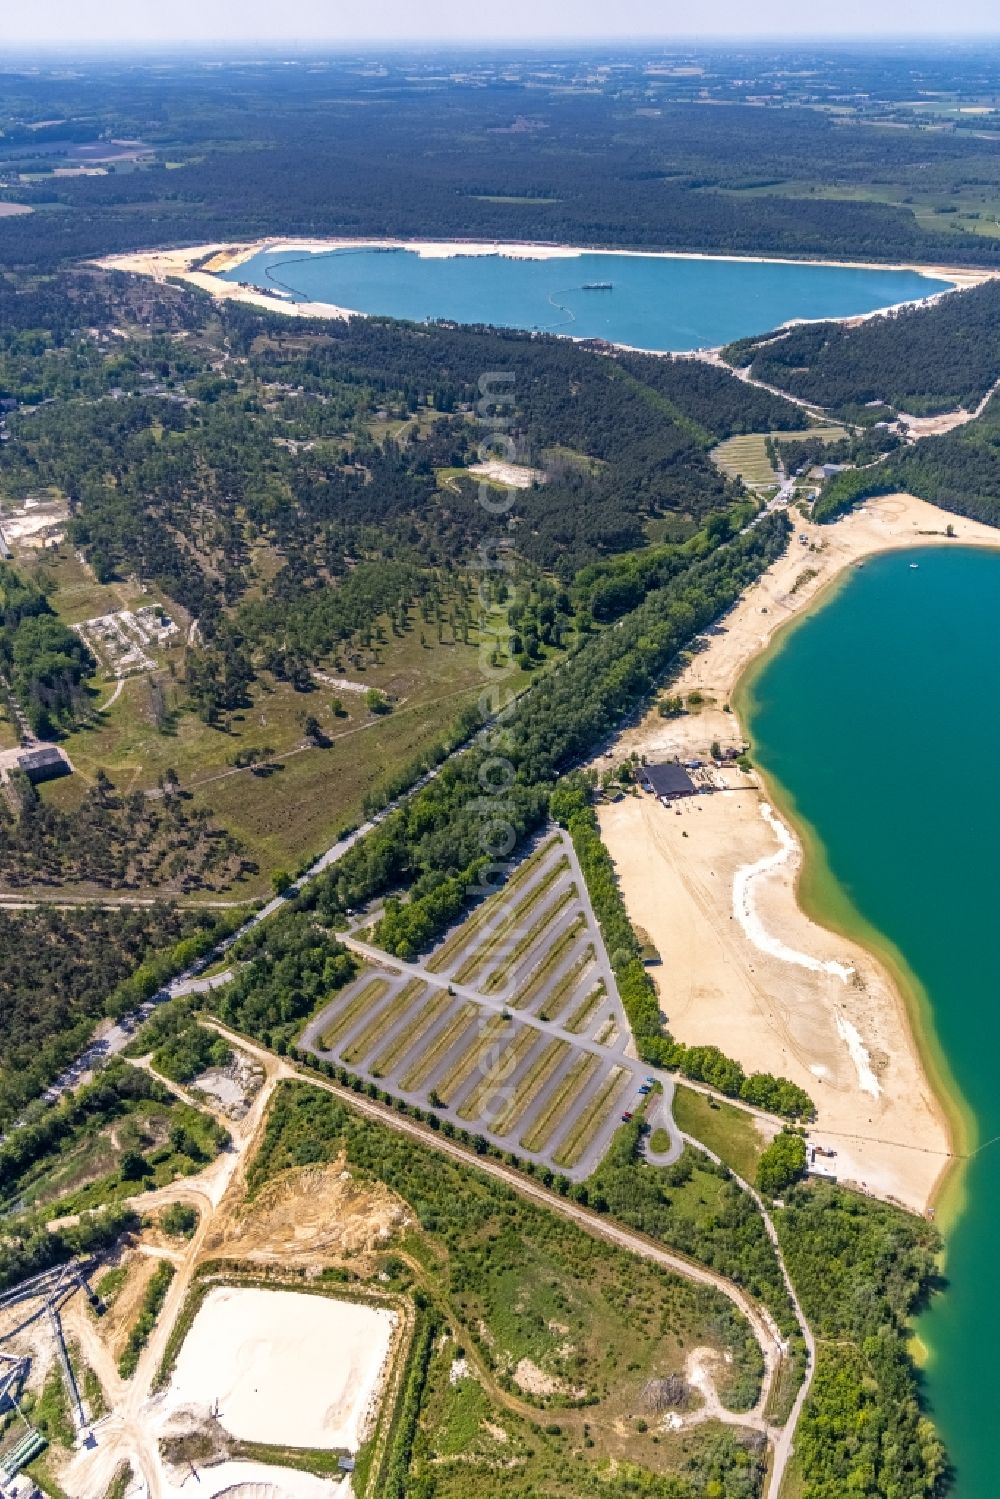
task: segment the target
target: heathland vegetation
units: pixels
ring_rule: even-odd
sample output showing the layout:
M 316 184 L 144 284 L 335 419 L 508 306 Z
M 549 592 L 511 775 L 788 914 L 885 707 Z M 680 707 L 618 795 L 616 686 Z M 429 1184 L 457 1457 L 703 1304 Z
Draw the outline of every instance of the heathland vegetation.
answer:
M 357 1115 L 330 1096 L 303 1084 L 284 1084 L 277 1094 L 247 1182 L 252 1195 L 286 1170 L 342 1160 L 356 1177 L 384 1183 L 405 1202 L 416 1223 L 404 1246 L 418 1297 L 429 1302 L 450 1331 L 443 1370 L 435 1370 L 425 1393 L 405 1493 L 438 1494 L 434 1479 L 439 1457 L 454 1458 L 439 1375 L 458 1359 L 450 1384 L 469 1402 L 461 1361 L 471 1362 L 482 1417 L 512 1431 L 510 1445 L 519 1470 L 546 1493 L 627 1495 L 639 1481 L 645 1492 L 667 1499 L 688 1499 L 717 1492 L 748 1498 L 757 1491 L 762 1453 L 752 1438 L 739 1433 L 676 1445 L 659 1432 L 649 1404 L 651 1383 L 682 1372 L 685 1348 L 701 1342 L 730 1354 L 720 1393 L 731 1409 L 746 1410 L 755 1400 L 762 1371 L 758 1344 L 725 1297 L 634 1259 L 520 1198 L 514 1191 Z M 464 1456 L 476 1478 L 476 1492 L 499 1493 L 493 1449 L 473 1419 Z M 468 1492 L 469 1467 L 463 1464 L 465 1489 L 455 1489 L 452 1476 L 440 1493 Z M 398 1266 L 397 1245 L 388 1244 L 385 1255 Z
M 468 734 L 484 658 L 521 688 L 601 626 L 637 606 L 753 512 L 739 483 L 721 476 L 708 452 L 731 432 L 801 423 L 800 409 L 711 369 L 693 375 L 683 361 L 615 360 L 558 339 L 443 327 L 419 329 L 375 319 L 289 324 L 278 315 L 124 277 L 75 269 L 44 282 L 26 271 L 0 279 L 0 352 L 6 413 L 0 498 L 15 507 L 43 496 L 69 510 L 65 543 L 22 555 L 2 575 L 10 631 L 29 632 L 8 669 L 13 696 L 63 738 L 77 776 L 40 792 L 23 783 L 0 810 L 0 878 L 19 886 L 260 891 L 271 871 L 295 867 Z M 142 600 L 164 609 L 177 626 L 139 675 L 111 693 L 73 626 Z M 480 418 L 480 374 L 506 371 L 485 416 L 504 422 L 518 455 L 542 467 L 546 483 L 494 497 L 504 505 L 501 551 L 483 577 L 475 559 L 496 546 L 497 519 L 468 470 L 493 429 Z

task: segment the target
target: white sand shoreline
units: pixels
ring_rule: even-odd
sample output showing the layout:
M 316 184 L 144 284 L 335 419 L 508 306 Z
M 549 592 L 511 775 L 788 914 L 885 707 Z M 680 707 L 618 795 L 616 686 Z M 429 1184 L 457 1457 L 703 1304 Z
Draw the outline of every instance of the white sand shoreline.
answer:
M 1000 275 L 998 270 L 898 263 L 853 262 L 841 260 L 649 250 L 560 245 L 535 242 L 464 240 L 412 240 L 374 236 L 315 238 L 271 236 L 244 243 L 218 242 L 180 249 L 133 252 L 105 257 L 96 262 L 101 267 L 150 276 L 162 282 L 169 277 L 179 278 L 217 298 L 241 301 L 296 317 L 345 319 L 370 315 L 332 303 L 308 301 L 296 302 L 252 287 L 221 279 L 220 272 L 230 272 L 262 252 L 300 252 L 303 256 L 328 254 L 339 250 L 367 248 L 407 250 L 429 260 L 465 256 L 495 256 L 525 260 L 573 259 L 588 254 L 642 258 L 819 267 L 892 272 L 907 271 L 928 279 L 944 279 L 952 284 L 940 290 L 842 318 L 787 320 L 781 327 L 812 321 L 854 321 L 887 314 L 917 302 L 929 304 L 956 290 L 966 289 Z M 654 351 L 638 349 L 634 352 L 686 353 L 695 351 Z M 606 340 L 615 348 L 629 349 L 633 347 Z M 580 335 L 556 334 L 581 342 Z
M 797 951 L 769 932 L 759 914 L 755 897 L 755 885 L 780 871 L 794 859 L 798 845 L 793 833 L 775 814 L 769 803 L 763 801 L 760 805 L 761 816 L 777 837 L 779 845 L 777 851 L 737 870 L 733 880 L 733 912 L 748 938 L 761 953 L 769 954 L 783 962 L 802 967 L 812 972 L 832 974 L 847 983 L 854 974 L 854 968 L 833 959 L 823 960 L 810 954 Z
M 600 807 L 600 822 L 631 918 L 650 934 L 663 962 L 652 970 L 672 1035 L 688 1044 L 715 1044 L 749 1070 L 772 1071 L 790 1077 L 814 1097 L 819 1115 L 809 1138 L 837 1153 L 830 1163 L 838 1178 L 921 1212 L 929 1206 L 954 1155 L 954 1099 L 936 1094 L 919 1046 L 919 1016 L 912 1015 L 898 981 L 880 952 L 814 921 L 801 907 L 798 888 L 805 854 L 797 833 L 770 810 L 771 796 L 758 777 L 726 770 L 726 793 L 688 799 L 667 809 L 645 794 Z M 827 528 L 796 519 L 796 529 L 807 535 L 809 549 L 797 543 L 750 589 L 684 670 L 670 692 L 701 692 L 706 706 L 681 718 L 664 719 L 653 713 L 621 735 L 613 751 L 614 764 L 634 750 L 655 759 L 705 757 L 712 739 L 725 746 L 745 744 L 735 712 L 724 712 L 740 679 L 789 621 L 798 618 L 851 567 L 873 554 L 929 545 L 1000 547 L 1000 531 L 937 509 L 909 495 L 878 499 Z

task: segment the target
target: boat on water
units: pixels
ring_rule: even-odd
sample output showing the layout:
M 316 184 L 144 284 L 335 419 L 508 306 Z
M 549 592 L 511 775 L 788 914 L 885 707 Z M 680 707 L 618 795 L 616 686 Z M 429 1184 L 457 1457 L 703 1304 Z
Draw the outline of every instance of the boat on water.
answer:
M 911 570 L 918 570 L 920 564 L 914 563 L 909 564 Z
M 582 290 L 587 291 L 608 291 L 613 290 L 614 283 L 610 281 L 599 281 L 583 283 Z

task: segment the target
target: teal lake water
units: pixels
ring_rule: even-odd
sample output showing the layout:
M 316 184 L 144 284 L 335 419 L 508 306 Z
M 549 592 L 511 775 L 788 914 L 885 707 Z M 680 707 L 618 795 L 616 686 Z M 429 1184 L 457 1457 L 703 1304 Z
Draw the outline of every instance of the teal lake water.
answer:
M 356 311 L 418 321 L 441 319 L 600 338 L 656 352 L 679 352 L 719 345 L 738 337 L 769 330 L 792 318 L 818 319 L 859 314 L 947 289 L 951 283 L 914 272 L 786 263 L 711 260 L 589 253 L 551 260 L 517 260 L 490 255 L 426 258 L 407 250 L 363 248 L 308 254 L 298 250 L 264 250 L 223 277 L 289 293 L 294 301 L 321 301 Z M 584 290 L 585 283 L 612 282 L 612 290 Z
M 1000 735 L 1000 659 L 996 647 L 1000 554 L 955 547 L 884 555 L 853 572 L 841 590 L 789 634 L 750 685 L 749 726 L 756 759 L 823 844 L 832 876 L 863 920 L 891 940 L 927 993 L 937 1040 L 976 1122 L 977 1145 L 1000 1134 L 1000 943 L 997 938 L 997 850 L 1000 846 L 1000 783 L 993 769 Z M 996 1348 L 1000 1347 L 1000 1290 L 997 1249 L 1000 1232 L 1000 1149 L 999 1145 L 984 1148 L 965 1173 L 966 1206 L 947 1231 L 947 1288 L 918 1321 L 917 1332 L 930 1351 L 924 1393 L 956 1467 L 955 1499 L 994 1499 L 1000 1491 L 1000 1447 L 997 1442 Z M 822 888 L 811 899 L 823 904 Z

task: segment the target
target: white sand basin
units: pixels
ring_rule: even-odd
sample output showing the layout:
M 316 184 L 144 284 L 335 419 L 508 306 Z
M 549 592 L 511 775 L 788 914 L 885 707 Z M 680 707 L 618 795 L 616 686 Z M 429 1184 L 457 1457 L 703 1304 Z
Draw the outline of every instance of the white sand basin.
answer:
M 235 1438 L 276 1445 L 357 1451 L 376 1413 L 398 1317 L 392 1310 L 305 1293 L 242 1287 L 216 1287 L 209 1292 L 183 1344 L 166 1398 L 170 1411 L 194 1407 L 215 1411 L 220 1424 Z

